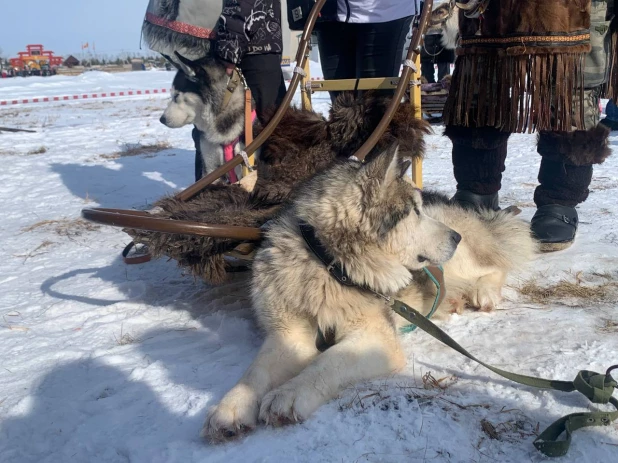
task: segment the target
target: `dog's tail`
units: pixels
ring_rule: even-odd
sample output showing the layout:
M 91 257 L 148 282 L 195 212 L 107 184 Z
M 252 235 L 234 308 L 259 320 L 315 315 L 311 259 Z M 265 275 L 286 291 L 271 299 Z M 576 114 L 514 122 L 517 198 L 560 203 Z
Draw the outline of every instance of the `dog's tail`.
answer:
M 529 223 L 516 217 L 512 212 L 505 210 L 496 212 L 487 210 L 480 213 L 481 218 L 487 225 L 487 227 L 499 245 L 495 249 L 495 253 L 494 257 L 500 266 L 506 270 L 510 271 L 523 268 L 533 260 L 538 253 L 539 247 L 538 241 L 534 238 L 531 232 Z

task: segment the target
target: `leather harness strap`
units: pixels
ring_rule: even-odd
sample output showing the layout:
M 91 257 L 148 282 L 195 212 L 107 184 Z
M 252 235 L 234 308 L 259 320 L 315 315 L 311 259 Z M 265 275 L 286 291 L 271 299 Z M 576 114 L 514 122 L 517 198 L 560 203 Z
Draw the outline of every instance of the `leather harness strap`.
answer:
M 324 265 L 331 276 L 337 280 L 341 285 L 349 287 L 355 287 L 370 292 L 375 295 L 390 302 L 391 298 L 382 294 L 365 284 L 360 284 L 353 281 L 341 264 L 337 262 L 324 245 L 317 237 L 315 233 L 315 228 L 304 221 L 300 220 L 299 227 L 301 234 L 308 247 L 314 254 Z M 446 294 L 444 287 L 444 274 L 442 268 L 434 266 L 429 266 L 423 269 L 430 277 L 438 289 L 433 311 L 438 307 L 443 300 Z
M 232 74 L 229 79 L 223 101 L 223 105 L 222 109 L 226 108 L 229 103 L 234 92 L 238 86 L 241 82 L 241 76 L 238 69 L 234 67 Z

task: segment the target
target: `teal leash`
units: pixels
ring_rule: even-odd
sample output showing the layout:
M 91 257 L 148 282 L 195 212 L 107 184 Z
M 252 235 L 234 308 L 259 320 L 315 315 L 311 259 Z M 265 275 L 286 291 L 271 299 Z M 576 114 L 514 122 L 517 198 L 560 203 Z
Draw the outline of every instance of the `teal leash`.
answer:
M 425 273 L 436 287 L 436 296 L 433 303 L 432 307 L 429 313 L 425 318 L 429 319 L 433 316 L 438 308 L 440 301 L 441 297 L 442 288 L 440 284 L 434 276 L 427 268 L 422 268 Z M 400 329 L 400 332 L 405 334 L 413 332 L 417 329 L 417 325 L 411 324 Z M 442 271 L 443 271 L 442 265 L 437 267 Z

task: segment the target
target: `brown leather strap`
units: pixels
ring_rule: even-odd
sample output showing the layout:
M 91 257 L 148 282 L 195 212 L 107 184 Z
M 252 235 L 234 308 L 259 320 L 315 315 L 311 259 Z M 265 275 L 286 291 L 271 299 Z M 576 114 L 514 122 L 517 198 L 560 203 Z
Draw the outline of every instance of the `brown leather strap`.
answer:
M 138 254 L 133 256 L 129 256 L 130 251 L 135 247 L 135 242 L 132 241 L 126 246 L 122 252 L 123 259 L 126 265 L 133 265 L 145 263 L 151 261 L 152 257 L 150 253 Z
M 246 88 L 245 93 L 245 133 L 244 131 L 245 139 L 245 145 L 249 145 L 253 140 L 253 129 L 252 106 L 252 96 L 250 88 Z
M 223 108 L 227 106 L 234 92 L 240 83 L 241 81 L 241 77 L 239 71 L 235 66 L 229 80 L 227 87 L 225 95 L 224 93 Z

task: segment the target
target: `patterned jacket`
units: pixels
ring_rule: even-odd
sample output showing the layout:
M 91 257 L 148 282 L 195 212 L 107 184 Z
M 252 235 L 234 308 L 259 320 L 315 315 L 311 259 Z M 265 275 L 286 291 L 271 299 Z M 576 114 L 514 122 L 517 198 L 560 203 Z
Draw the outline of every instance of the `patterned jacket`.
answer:
M 283 49 L 282 43 L 281 20 L 281 7 L 280 0 L 224 0 L 222 13 L 217 24 L 215 44 L 215 53 L 223 60 L 235 64 L 239 64 L 245 54 L 281 54 Z

